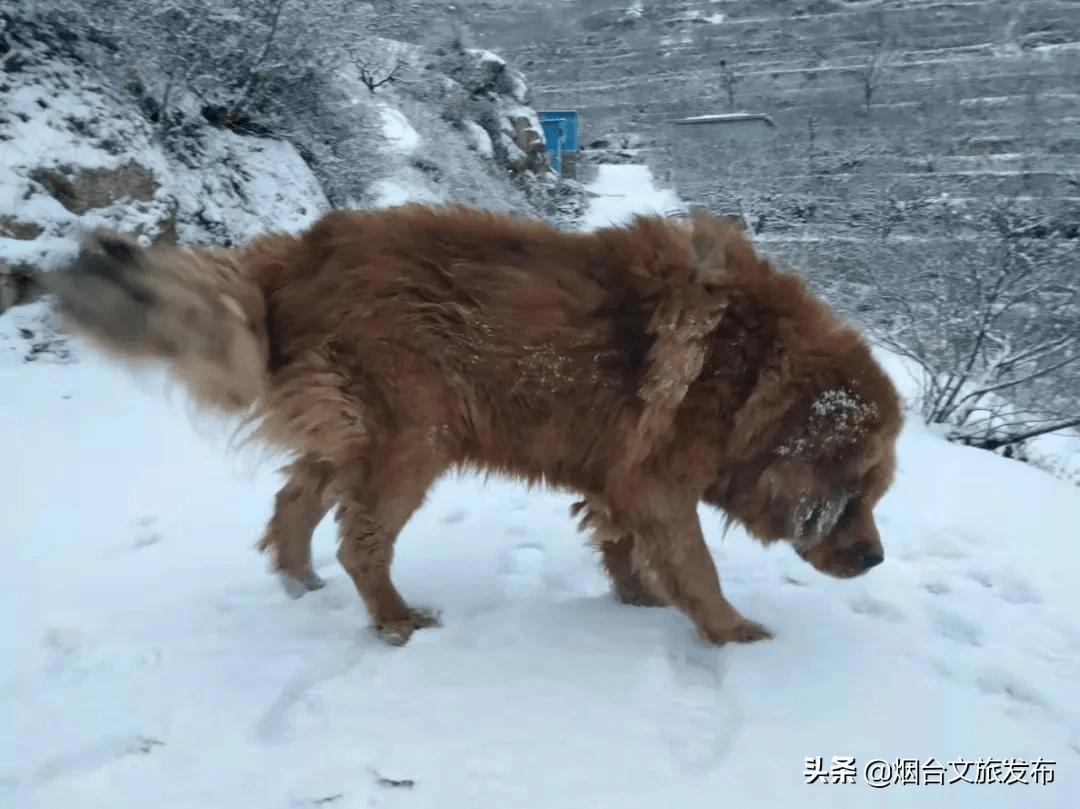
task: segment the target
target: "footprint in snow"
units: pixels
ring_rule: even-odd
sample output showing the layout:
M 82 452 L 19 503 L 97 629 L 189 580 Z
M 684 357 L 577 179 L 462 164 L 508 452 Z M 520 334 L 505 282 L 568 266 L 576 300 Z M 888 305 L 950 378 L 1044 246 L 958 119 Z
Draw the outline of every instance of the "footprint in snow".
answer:
M 468 512 L 464 509 L 455 509 L 448 512 L 443 516 L 441 521 L 443 525 L 448 525 L 460 523 L 466 519 Z
M 95 650 L 90 638 L 84 630 L 69 626 L 49 626 L 43 631 L 41 641 L 45 654 L 45 665 L 47 670 L 66 678 L 82 679 L 95 654 Z
M 906 620 L 906 615 L 899 607 L 867 594 L 862 594 L 851 599 L 848 603 L 851 610 L 857 614 L 864 615 L 893 623 L 898 623 Z
M 162 539 L 162 535 L 157 531 L 153 529 L 158 519 L 153 516 L 145 516 L 134 521 L 137 528 L 135 540 L 132 544 L 132 548 L 138 550 L 156 544 Z
M 663 720 L 658 723 L 658 732 L 664 740 L 676 768 L 683 772 L 701 774 L 715 769 L 721 765 L 736 742 L 742 722 L 734 695 L 724 688 L 727 661 L 722 651 L 692 643 L 680 643 L 672 637 L 664 656 L 655 660 L 649 668 L 650 691 L 653 704 L 662 708 Z
M 1007 570 L 1003 570 L 995 574 L 982 570 L 972 570 L 966 575 L 970 578 L 986 588 L 993 591 L 1003 600 L 1011 604 L 1036 604 L 1041 602 L 1041 598 L 1035 588 L 1019 575 Z
M 1027 706 L 1032 706 L 1046 708 L 1050 707 L 1042 695 L 1033 687 L 1021 680 L 1007 673 L 999 671 L 986 671 L 975 676 L 975 686 L 984 693 L 992 695 L 1001 695 L 1014 702 Z
M 952 592 L 951 586 L 945 582 L 937 580 L 924 583 L 923 587 L 927 592 L 933 595 L 944 595 Z
M 346 675 L 362 661 L 363 653 L 349 648 L 335 659 L 318 661 L 303 664 L 281 686 L 277 694 L 254 724 L 253 731 L 257 739 L 265 744 L 279 742 L 289 730 L 289 716 L 295 706 L 306 700 L 311 692 L 323 683 Z
M 1036 688 L 1011 673 L 996 669 L 967 669 L 963 666 L 957 667 L 951 659 L 938 658 L 931 660 L 931 666 L 938 675 L 954 683 L 970 685 L 984 694 L 995 697 L 1004 697 L 1013 708 L 1039 708 L 1055 714 L 1054 706 Z
M 544 578 L 545 556 L 543 548 L 535 543 L 521 543 L 504 552 L 500 573 L 508 594 L 517 594 L 523 591 L 536 591 L 542 588 Z
M 133 529 L 134 538 L 129 541 L 125 539 L 120 543 L 106 549 L 105 554 L 110 557 L 123 556 L 133 550 L 140 550 L 158 543 L 162 538 L 162 534 L 154 528 L 158 518 L 151 516 L 145 516 L 133 520 Z
M 154 737 L 135 734 L 118 734 L 67 753 L 56 756 L 44 763 L 35 774 L 35 780 L 39 783 L 47 783 L 62 777 L 89 772 L 106 766 L 116 761 L 132 755 L 149 754 L 155 748 L 166 743 Z
M 948 640 L 970 647 L 977 647 L 982 645 L 982 630 L 975 624 L 956 613 L 947 610 L 933 609 L 931 613 L 931 618 L 935 632 L 940 636 Z

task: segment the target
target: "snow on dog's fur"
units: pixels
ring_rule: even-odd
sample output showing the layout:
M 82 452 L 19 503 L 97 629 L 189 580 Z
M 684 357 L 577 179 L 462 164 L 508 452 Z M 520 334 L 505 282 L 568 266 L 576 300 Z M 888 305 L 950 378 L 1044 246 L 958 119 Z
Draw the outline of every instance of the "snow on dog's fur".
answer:
M 376 628 L 389 643 L 404 643 L 415 629 L 438 623 L 433 614 L 409 606 L 391 583 L 393 542 L 439 476 L 451 467 L 481 469 L 565 488 L 582 495 L 574 510 L 589 528 L 617 594 L 629 604 L 674 604 L 714 643 L 768 638 L 768 630 L 741 615 L 724 597 L 697 518 L 699 501 L 719 507 L 763 542 L 786 540 L 815 567 L 836 577 L 858 576 L 885 556 L 871 510 L 890 484 L 901 415 L 897 393 L 856 332 L 843 326 L 793 276 L 778 272 L 731 226 L 704 213 L 682 223 L 651 216 L 584 235 L 468 208 L 412 205 L 386 210 L 329 213 L 301 236 L 271 234 L 235 249 L 140 248 L 116 234 L 96 233 L 69 272 L 47 274 L 62 313 L 103 350 L 131 361 L 162 360 L 199 402 L 246 418 L 252 438 L 294 457 L 261 545 L 295 593 L 321 586 L 309 559 L 312 530 L 335 505 L 340 531 L 338 558 L 354 582 Z

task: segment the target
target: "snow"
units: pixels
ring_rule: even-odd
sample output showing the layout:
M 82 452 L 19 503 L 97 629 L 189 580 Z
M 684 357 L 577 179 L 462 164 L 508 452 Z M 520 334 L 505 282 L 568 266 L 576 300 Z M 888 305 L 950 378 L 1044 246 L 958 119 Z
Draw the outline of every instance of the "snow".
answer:
M 509 75 L 511 87 L 511 95 L 518 103 L 525 104 L 528 99 L 528 86 L 522 74 L 518 71 L 514 70 L 510 70 Z
M 183 209 L 199 210 L 201 218 L 212 223 L 226 223 L 232 237 L 244 241 L 272 229 L 296 233 L 305 229 L 330 207 L 324 193 L 310 169 L 291 144 L 273 139 L 239 135 L 225 130 L 209 129 L 204 134 L 202 165 L 224 166 L 227 170 L 219 173 L 184 169 L 174 164 L 164 171 L 164 185 L 170 188 L 172 195 L 186 201 L 180 203 Z M 177 229 L 180 240 L 186 243 L 214 240 L 203 226 L 181 220 Z
M 500 144 L 506 153 L 508 162 L 513 165 L 524 165 L 528 158 L 526 154 L 517 144 L 510 135 L 505 130 L 499 133 L 500 137 Z
M 79 228 L 105 225 L 130 230 L 140 229 L 154 219 L 150 211 L 136 212 L 127 205 L 125 215 L 113 210 L 92 210 L 84 220 L 64 208 L 57 200 L 47 194 L 29 176 L 33 168 L 55 168 L 65 163 L 87 169 L 114 168 L 149 149 L 148 141 L 138 127 L 120 117 L 107 114 L 113 102 L 99 86 L 85 80 L 74 70 L 59 62 L 44 69 L 34 66 L 27 71 L 39 74 L 7 91 L 0 113 L 0 130 L 3 134 L 3 158 L 0 162 L 0 216 L 32 221 L 44 229 L 39 238 L 25 241 L 0 237 L 0 258 L 14 264 L 51 268 L 71 259 L 78 244 L 70 235 Z M 87 138 L 82 132 L 92 127 L 97 138 Z M 118 154 L 117 147 L 105 144 L 123 144 Z
M 53 318 L 47 304 L 43 300 L 34 303 L 11 308 L 0 315 L 0 369 L 17 366 L 29 361 L 66 363 L 76 361 L 66 336 L 58 335 L 53 324 Z M 4 396 L 0 392 L 0 403 Z
M 505 60 L 497 54 L 489 50 L 480 48 L 467 48 L 465 52 L 482 63 L 488 63 L 500 66 L 506 66 Z
M 648 166 L 641 164 L 599 164 L 597 178 L 587 188 L 592 194 L 583 221 L 583 227 L 587 230 L 626 223 L 636 213 L 654 213 L 664 214 L 685 210 L 685 205 L 673 191 L 666 189 L 657 189 Z
M 390 148 L 407 155 L 413 153 L 419 146 L 421 142 L 421 137 L 402 112 L 392 107 L 384 105 L 379 107 L 383 120 L 383 135 Z
M 326 519 L 315 536 L 315 561 L 328 586 L 295 602 L 284 595 L 253 548 L 272 506 L 278 477 L 251 457 L 226 454 L 227 431 L 189 422 L 180 399 L 162 397 L 157 377 L 130 375 L 78 348 L 77 364 L 0 364 L 0 423 L 7 425 L 0 482 L 6 562 L 0 574 L 0 805 L 15 809 L 162 806 L 177 809 L 340 807 L 546 807 L 860 807 L 1073 807 L 1080 790 L 1080 596 L 1074 583 L 1080 570 L 1080 490 L 1023 464 L 946 443 L 911 420 L 901 436 L 897 483 L 877 509 L 888 560 L 865 578 L 839 582 L 818 574 L 785 548 L 763 549 L 735 528 L 722 537 L 722 514 L 701 509 L 727 595 L 744 613 L 769 625 L 776 639 L 748 646 L 706 647 L 676 610 L 624 607 L 612 599 L 594 558 L 567 515 L 569 496 L 468 476 L 443 479 L 402 535 L 395 561 L 396 583 L 413 604 L 441 608 L 444 627 L 420 631 L 405 648 L 386 648 L 371 637 L 352 585 L 334 561 L 334 524 Z M 871 759 L 932 758 L 956 778 L 955 761 L 992 757 L 1053 760 L 1054 783 L 868 787 L 862 769 Z M 655 188 L 644 166 L 600 166 L 586 227 L 625 221 L 635 212 L 678 209 L 678 197 Z M 835 756 L 855 756 L 856 785 L 805 783 L 806 759 L 820 756 L 827 771 Z
M 1026 450 L 1031 461 L 1041 468 L 1045 469 L 1061 479 L 1068 480 L 1080 486 L 1080 432 L 1073 430 L 1041 436 L 1030 441 Z
M 710 114 L 687 117 L 679 119 L 674 123 L 685 124 L 712 123 L 739 122 L 755 121 L 759 120 L 764 122 L 771 126 L 776 126 L 771 118 L 764 114 L 739 112 L 741 113 L 728 113 Z
M 465 138 L 470 147 L 484 157 L 489 159 L 494 157 L 494 149 L 491 138 L 487 131 L 478 123 L 470 119 L 466 119 L 462 121 Z
M 430 203 L 438 203 L 446 201 L 437 192 L 433 191 L 419 172 L 404 170 L 393 177 L 381 179 L 372 184 L 372 193 L 375 207 L 393 207 L 413 202 Z

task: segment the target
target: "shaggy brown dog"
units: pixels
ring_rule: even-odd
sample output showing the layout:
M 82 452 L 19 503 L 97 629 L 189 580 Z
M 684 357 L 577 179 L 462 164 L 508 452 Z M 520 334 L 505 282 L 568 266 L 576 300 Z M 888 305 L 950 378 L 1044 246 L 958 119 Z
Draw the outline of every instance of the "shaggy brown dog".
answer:
M 302 236 L 268 235 L 238 249 L 139 248 L 121 237 L 98 233 L 69 272 L 51 274 L 49 283 L 69 321 L 109 353 L 132 361 L 163 360 L 200 402 L 244 417 L 253 438 L 293 456 L 261 546 L 295 592 L 320 587 L 309 556 L 312 531 L 333 505 L 340 528 L 339 561 L 351 577 L 381 637 L 398 645 L 437 618 L 406 604 L 389 577 L 395 539 L 437 478 L 452 467 L 482 469 L 581 493 L 575 511 L 589 527 L 618 597 L 631 604 L 675 604 L 714 644 L 769 638 L 767 629 L 745 618 L 725 599 L 697 517 L 700 500 L 719 507 L 764 543 L 785 539 L 816 568 L 839 578 L 858 575 L 884 559 L 871 509 L 890 485 L 901 415 L 897 393 L 855 331 L 842 327 L 796 278 L 775 271 L 731 226 L 701 213 L 685 224 L 653 217 L 583 235 L 462 207 L 432 208 L 411 205 L 389 210 L 329 213 Z

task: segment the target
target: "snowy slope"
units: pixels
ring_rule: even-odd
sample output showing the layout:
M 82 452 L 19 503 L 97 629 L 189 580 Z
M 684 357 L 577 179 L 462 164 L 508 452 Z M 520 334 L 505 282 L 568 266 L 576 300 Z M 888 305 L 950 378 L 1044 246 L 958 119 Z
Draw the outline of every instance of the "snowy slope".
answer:
M 303 229 L 329 207 L 319 184 L 293 146 L 276 139 L 240 136 L 225 130 L 204 127 L 200 131 L 196 157 L 183 161 L 165 151 L 153 127 L 133 112 L 117 92 L 102 89 L 100 77 L 85 66 L 34 56 L 4 95 L 0 126 L 3 156 L 0 160 L 0 216 L 32 222 L 43 231 L 36 238 L 21 240 L 0 237 L 0 259 L 13 264 L 50 269 L 66 264 L 78 249 L 78 235 L 100 226 L 156 238 L 165 221 L 171 219 L 181 242 L 219 242 L 227 237 L 239 243 L 270 228 Z M 150 197 L 134 201 L 120 196 L 107 206 L 94 206 L 85 211 L 69 211 L 35 178 L 42 169 L 114 170 L 131 164 L 145 170 L 155 186 Z
M 0 584 L 0 806 L 33 809 L 384 807 L 475 809 L 683 807 L 1073 807 L 1080 792 L 1080 595 L 1077 591 L 1080 490 L 1022 464 L 946 444 L 913 423 L 903 433 L 897 484 L 878 509 L 889 559 L 879 570 L 856 582 L 827 580 L 782 548 L 766 552 L 735 529 L 721 540 L 721 515 L 702 509 L 728 597 L 741 609 L 774 629 L 775 641 L 750 646 L 704 647 L 678 612 L 618 605 L 566 513 L 569 497 L 469 477 L 444 480 L 401 537 L 394 575 L 407 599 L 442 609 L 444 628 L 420 631 L 405 648 L 389 649 L 372 639 L 351 584 L 333 560 L 333 522 L 327 519 L 316 535 L 316 563 L 329 585 L 295 602 L 285 597 L 254 550 L 277 483 L 273 470 L 225 453 L 226 435 L 205 424 L 194 432 L 180 401 L 163 398 L 154 379 L 136 379 L 81 352 L 78 364 L 0 365 L 0 423 L 8 426 L 0 483 L 0 512 L 7 557 Z M 667 207 L 640 166 L 602 168 L 596 201 L 589 222 L 606 225 L 641 207 Z M 952 763 L 982 758 L 1051 759 L 1053 784 L 948 784 L 963 768 Z M 872 759 L 931 758 L 946 767 L 945 785 L 868 787 L 862 767 Z M 806 758 L 856 757 L 856 784 L 806 783 Z

